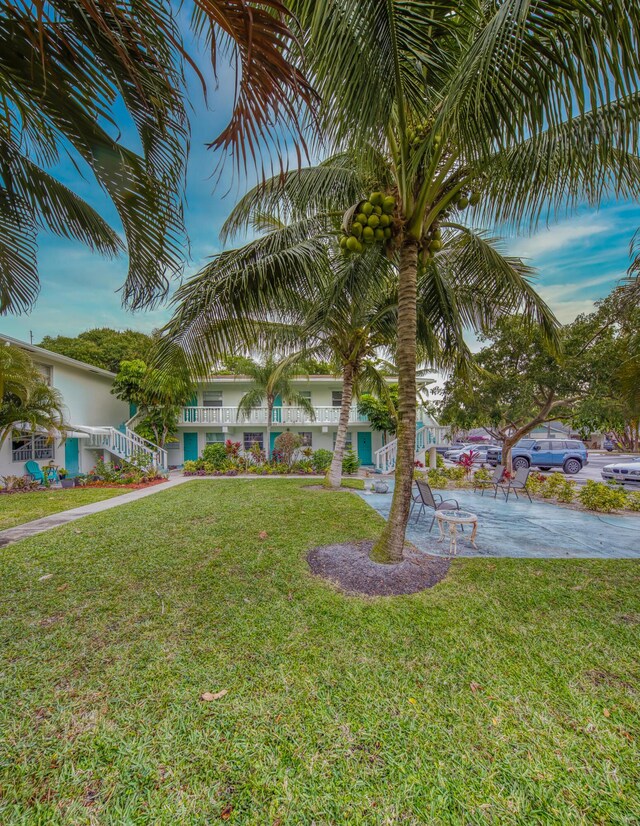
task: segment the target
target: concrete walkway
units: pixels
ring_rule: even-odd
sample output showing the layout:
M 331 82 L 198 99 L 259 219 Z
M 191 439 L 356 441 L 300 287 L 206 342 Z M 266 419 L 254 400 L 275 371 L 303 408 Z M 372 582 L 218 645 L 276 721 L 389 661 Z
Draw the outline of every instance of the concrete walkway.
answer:
M 176 473 L 166 482 L 144 489 L 139 489 L 113 498 L 92 503 L 37 519 L 12 528 L 0 531 L 0 548 L 15 542 L 75 521 L 89 515 L 102 512 L 155 494 L 185 483 L 195 481 L 223 481 L 231 478 L 242 480 L 304 479 L 311 482 L 319 477 L 305 476 L 264 476 L 252 475 L 233 477 L 196 477 L 186 477 Z
M 446 499 L 457 499 L 462 509 L 478 515 L 477 551 L 469 543 L 470 528 L 465 526 L 465 534 L 458 532 L 458 555 L 468 557 L 567 558 L 625 558 L 640 559 L 640 515 L 597 514 L 537 501 L 530 503 L 525 496 L 518 500 L 512 495 L 507 503 L 501 494 L 495 500 L 492 493 L 481 494 L 466 490 L 451 490 L 436 491 Z M 408 526 L 407 539 L 421 550 L 436 555 L 448 556 L 448 539 L 439 544 L 437 525 L 429 532 L 433 511 L 428 511 L 415 523 L 416 510 Z M 391 479 L 389 494 L 357 492 L 372 507 L 387 520 L 389 514 L 393 484 Z

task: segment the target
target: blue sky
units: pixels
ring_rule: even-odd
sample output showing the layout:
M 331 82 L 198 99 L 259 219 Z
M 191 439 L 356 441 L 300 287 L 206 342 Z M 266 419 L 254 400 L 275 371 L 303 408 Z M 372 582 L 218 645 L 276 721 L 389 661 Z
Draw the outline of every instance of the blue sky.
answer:
M 538 288 L 562 322 L 571 321 L 578 313 L 590 311 L 594 301 L 606 295 L 625 274 L 629 263 L 629 243 L 640 222 L 640 205 L 611 202 L 596 211 L 585 208 L 528 237 L 511 237 L 506 239 L 507 250 L 526 259 L 539 270 Z M 6 316 L 0 319 L 0 331 L 27 341 L 32 331 L 35 344 L 45 335 L 73 335 L 93 327 L 131 328 L 148 332 L 164 323 L 170 315 L 168 307 L 132 314 L 123 310 L 117 290 L 124 280 L 126 272 L 126 258 L 110 260 L 93 253 L 80 244 L 41 233 L 39 241 L 40 295 L 32 313 L 20 316 Z M 220 72 L 218 89 L 212 86 L 207 110 L 197 83 L 192 79 L 190 93 L 194 114 L 192 120 L 192 151 L 188 173 L 186 219 L 191 242 L 191 259 L 185 270 L 185 276 L 192 274 L 213 254 L 221 249 L 218 234 L 223 221 L 237 199 L 252 182 L 232 175 L 230 162 L 224 169 L 220 179 L 214 174 L 219 157 L 205 149 L 205 144 L 219 133 L 227 121 L 233 98 L 233 75 L 225 68 Z M 69 161 L 55 169 L 56 174 L 117 225 L 113 208 L 90 176 L 80 177 Z M 124 135 L 132 139 L 132 128 L 124 123 Z

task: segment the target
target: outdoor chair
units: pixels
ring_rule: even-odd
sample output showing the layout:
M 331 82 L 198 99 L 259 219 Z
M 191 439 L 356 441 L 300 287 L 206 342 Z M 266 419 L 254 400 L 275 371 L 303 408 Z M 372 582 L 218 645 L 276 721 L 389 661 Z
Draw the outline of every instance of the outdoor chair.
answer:
M 450 499 L 444 500 L 440 494 L 434 494 L 427 482 L 420 480 L 416 480 L 418 492 L 413 498 L 413 502 L 411 508 L 411 513 L 416 504 L 419 504 L 419 510 L 415 522 L 418 522 L 421 515 L 428 508 L 432 508 L 434 512 L 433 518 L 429 528 L 430 533 L 435 522 L 435 512 L 442 510 L 459 510 L 460 506 L 456 499 Z M 462 529 L 464 533 L 464 527 Z
M 531 496 L 526 486 L 530 471 L 529 467 L 517 469 L 514 477 L 509 479 L 508 482 L 499 484 L 496 486 L 501 488 L 505 494 L 505 499 L 507 502 L 511 491 L 515 492 L 516 498 L 519 498 L 518 491 L 524 491 L 531 502 Z
M 482 491 L 483 496 L 486 488 L 494 488 L 495 490 L 494 499 L 497 494 L 497 489 L 503 478 L 505 466 L 500 464 L 495 467 L 493 475 L 490 480 L 482 481 L 474 481 L 474 492 L 479 489 Z
M 44 475 L 38 464 L 34 460 L 30 460 L 25 463 L 25 468 L 27 475 L 28 473 L 33 480 L 42 484 L 44 483 Z

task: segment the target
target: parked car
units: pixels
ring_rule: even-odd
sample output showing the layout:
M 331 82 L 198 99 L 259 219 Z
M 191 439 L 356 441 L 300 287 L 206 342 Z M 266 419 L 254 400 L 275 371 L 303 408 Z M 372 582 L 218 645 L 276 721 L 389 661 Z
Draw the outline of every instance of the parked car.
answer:
M 471 449 L 475 447 L 475 445 L 468 443 L 460 443 L 454 444 L 444 453 L 444 458 L 453 461 L 457 461 L 460 454 L 464 451 Z
M 497 447 L 495 445 L 475 444 L 473 446 L 463 449 L 453 461 L 461 461 L 462 457 L 469 454 L 472 458 L 474 464 L 482 464 L 488 462 L 488 452 L 489 448 Z
M 640 484 L 640 457 L 637 457 L 623 462 L 614 463 L 604 466 L 601 471 L 602 478 L 607 481 L 614 481 L 623 484 Z
M 588 462 L 588 453 L 584 444 L 577 440 L 547 439 L 521 439 L 512 450 L 512 464 L 515 471 L 520 468 L 535 467 L 545 471 L 560 467 L 566 474 L 577 474 Z M 502 447 L 488 448 L 487 459 L 488 463 L 494 466 L 500 463 L 502 454 Z

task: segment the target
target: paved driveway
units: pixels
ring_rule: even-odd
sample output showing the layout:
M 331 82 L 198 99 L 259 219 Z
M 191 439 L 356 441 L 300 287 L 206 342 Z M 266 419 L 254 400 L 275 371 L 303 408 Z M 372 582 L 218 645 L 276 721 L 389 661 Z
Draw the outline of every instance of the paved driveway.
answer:
M 481 494 L 466 490 L 439 491 L 446 498 L 457 498 L 462 509 L 478 514 L 477 551 L 468 543 L 469 527 L 465 527 L 465 534 L 458 535 L 458 556 L 553 558 L 640 558 L 640 515 L 597 515 L 547 503 L 530 502 L 525 498 L 516 501 L 512 495 L 508 503 L 499 495 L 495 500 L 490 493 Z M 427 511 L 416 524 L 412 518 L 407 533 L 408 540 L 422 550 L 432 554 L 448 555 L 448 540 L 439 544 L 437 524 L 429 534 L 433 512 Z M 391 491 L 387 494 L 359 493 L 366 502 L 385 518 L 388 517 L 391 501 Z

